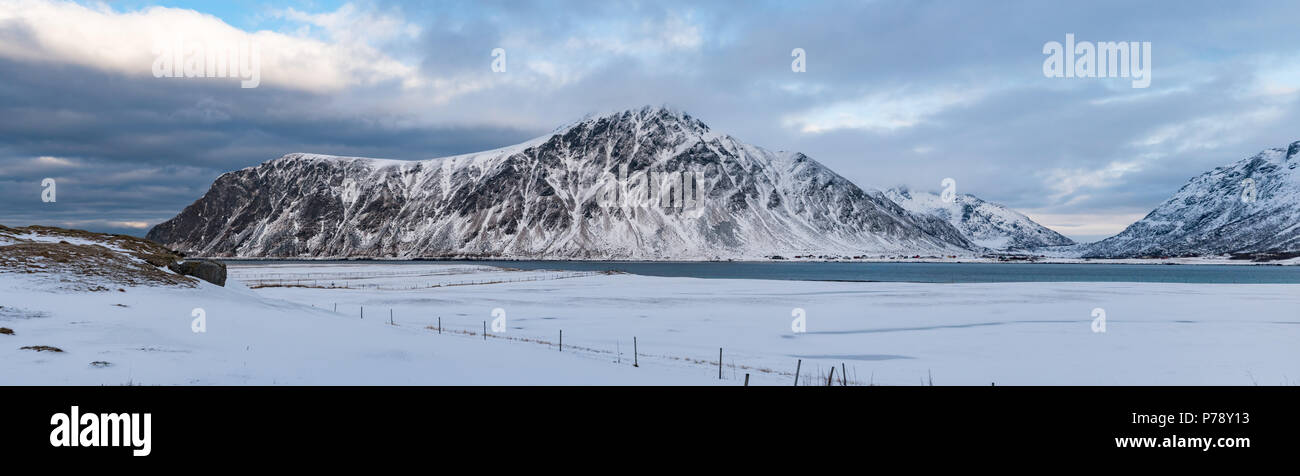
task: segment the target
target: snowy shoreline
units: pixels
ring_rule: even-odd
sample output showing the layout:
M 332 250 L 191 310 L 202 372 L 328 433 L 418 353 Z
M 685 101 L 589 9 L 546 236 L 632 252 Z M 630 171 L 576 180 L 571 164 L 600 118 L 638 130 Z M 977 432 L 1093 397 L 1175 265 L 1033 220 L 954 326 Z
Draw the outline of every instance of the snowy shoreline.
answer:
M 1291 266 L 1300 265 L 1300 258 L 1264 262 L 1216 257 L 1174 258 L 1162 259 L 1128 258 L 1099 259 L 1095 258 L 1041 258 L 1034 260 L 1001 260 L 994 258 L 901 258 L 897 259 L 883 258 L 851 259 L 746 259 L 724 260 L 670 260 L 616 259 L 552 258 L 423 258 L 381 257 L 351 258 L 325 257 L 248 257 L 197 256 L 193 258 L 215 260 L 232 263 L 249 262 L 362 263 L 420 262 L 433 264 L 440 263 L 540 262 L 598 262 L 621 263 L 942 263 L 963 264 L 967 263 L 990 264 L 1095 264 L 1100 265 L 1117 264 L 1156 265 L 1216 265 Z

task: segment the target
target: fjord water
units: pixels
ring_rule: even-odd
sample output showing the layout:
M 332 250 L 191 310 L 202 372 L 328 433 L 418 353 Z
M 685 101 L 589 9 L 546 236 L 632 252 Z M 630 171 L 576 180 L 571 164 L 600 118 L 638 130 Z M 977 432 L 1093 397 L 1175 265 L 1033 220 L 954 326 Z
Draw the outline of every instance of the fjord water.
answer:
M 530 270 L 597 271 L 617 271 L 646 276 L 722 279 L 745 279 L 823 281 L 959 283 L 1024 282 L 1124 282 L 1300 284 L 1300 266 L 1240 265 L 1206 265 L 1011 263 L 822 262 L 638 262 L 616 261 L 497 261 L 471 260 L 454 262 Z M 409 261 L 381 260 L 386 264 L 425 264 L 450 261 L 419 260 Z M 341 261 L 292 261 L 302 263 L 337 263 Z M 262 263 L 285 262 L 281 261 L 257 261 Z
M 1285 284 L 1300 283 L 1300 266 L 1203 265 L 1103 264 L 1011 263 L 975 263 L 783 262 L 613 262 L 574 261 L 494 261 L 480 263 L 528 270 L 551 269 L 578 271 L 618 271 L 647 276 L 729 279 L 758 279 L 781 280 L 953 283 L 1024 282 L 1158 282 L 1181 283 L 1254 283 Z

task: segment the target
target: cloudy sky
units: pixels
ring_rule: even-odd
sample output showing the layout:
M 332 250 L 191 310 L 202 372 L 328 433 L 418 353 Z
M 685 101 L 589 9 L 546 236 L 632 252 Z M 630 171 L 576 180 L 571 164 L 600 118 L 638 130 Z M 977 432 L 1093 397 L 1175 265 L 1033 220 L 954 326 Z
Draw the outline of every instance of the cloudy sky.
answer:
M 1031 1 L 687 2 L 662 1 L 525 2 L 266 1 L 86 2 L 0 0 L 0 224 L 49 224 L 140 235 L 200 197 L 216 176 L 296 151 L 417 160 L 494 148 L 527 140 L 588 114 L 661 104 L 689 112 L 719 130 L 759 146 L 804 152 L 864 187 L 939 191 L 942 178 L 953 177 L 959 191 L 1006 204 L 1075 239 L 1090 241 L 1114 234 L 1168 197 L 1193 175 L 1299 139 L 1300 2 L 1063 2 Z M 1151 86 L 1135 89 L 1130 78 L 1049 78 L 1043 74 L 1045 42 L 1064 42 L 1068 33 L 1080 41 L 1151 42 Z M 209 47 L 255 41 L 261 58 L 258 87 L 242 88 L 239 78 L 157 78 L 153 72 L 161 54 L 178 41 Z M 56 178 L 56 203 L 42 202 L 42 178 Z M 791 71 L 795 47 L 806 51 L 806 72 Z M 493 49 L 505 49 L 506 71 L 493 72 Z

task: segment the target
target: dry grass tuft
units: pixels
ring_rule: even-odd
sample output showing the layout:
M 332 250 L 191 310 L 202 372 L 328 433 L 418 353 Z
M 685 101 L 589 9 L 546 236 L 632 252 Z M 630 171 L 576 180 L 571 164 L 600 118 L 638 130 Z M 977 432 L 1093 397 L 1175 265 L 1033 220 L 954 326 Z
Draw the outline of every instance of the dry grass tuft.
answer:
M 64 352 L 62 349 L 55 347 L 43 345 L 38 345 L 36 346 L 24 346 L 19 349 L 22 350 L 31 350 L 39 352 L 45 351 L 52 352 L 60 353 Z

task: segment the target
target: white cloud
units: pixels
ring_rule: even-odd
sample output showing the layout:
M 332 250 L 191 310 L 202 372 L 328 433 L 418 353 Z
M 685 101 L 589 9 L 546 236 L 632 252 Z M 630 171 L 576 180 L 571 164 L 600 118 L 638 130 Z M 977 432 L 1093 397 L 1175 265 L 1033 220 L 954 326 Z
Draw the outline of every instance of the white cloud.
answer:
M 684 52 L 699 50 L 703 44 L 702 28 L 695 22 L 692 14 L 681 15 L 673 13 L 660 20 L 646 20 L 634 25 L 616 22 L 601 23 L 588 27 L 587 31 L 577 32 L 563 43 L 567 48 L 577 50 L 583 54 L 597 52 L 651 59 Z
M 30 32 L 30 42 L 0 42 L 0 56 L 21 61 L 74 64 L 130 76 L 151 77 L 157 47 L 173 44 L 176 40 L 207 45 L 233 45 L 243 41 L 255 42 L 260 49 L 261 77 L 263 83 L 285 88 L 322 92 L 336 91 L 353 85 L 395 80 L 408 87 L 421 84 L 416 68 L 391 58 L 368 44 L 366 38 L 341 33 L 354 23 L 384 26 L 384 30 L 411 33 L 413 27 L 402 27 L 389 17 L 358 13 L 350 4 L 333 13 L 320 15 L 301 15 L 301 20 L 310 21 L 331 32 L 328 41 L 268 31 L 247 32 L 229 25 L 217 17 L 185 9 L 154 7 L 138 11 L 119 12 L 104 4 L 91 7 L 69 2 L 40 0 L 0 0 L 0 28 L 21 28 Z
M 1053 202 L 1087 189 L 1103 189 L 1117 185 L 1122 177 L 1128 174 L 1142 170 L 1142 162 L 1136 161 L 1113 161 L 1098 169 L 1065 169 L 1059 168 L 1046 171 L 1044 183 L 1048 189 L 1055 191 L 1050 197 Z M 1086 196 L 1073 196 L 1068 204 L 1088 198 Z
M 42 156 L 33 159 L 33 161 L 36 165 L 44 167 L 69 167 L 79 165 L 73 160 L 59 157 L 47 156 Z
M 421 28 L 417 25 L 403 21 L 400 12 L 394 11 L 383 12 L 371 9 L 360 10 L 355 4 L 349 3 L 341 6 L 337 11 L 313 14 L 290 8 L 277 12 L 275 16 L 289 20 L 314 26 L 322 29 L 328 38 L 343 43 L 374 43 L 399 38 L 415 39 L 421 34 Z
M 1239 113 L 1212 115 L 1157 127 L 1152 132 L 1129 145 L 1140 148 L 1157 148 L 1170 153 L 1178 153 L 1197 150 L 1211 150 L 1240 142 L 1240 138 L 1246 136 L 1245 132 L 1251 131 L 1274 122 L 1283 116 L 1286 110 L 1278 106 L 1268 105 Z
M 57 225 L 68 228 L 81 229 L 100 228 L 122 228 L 138 230 L 146 230 L 151 226 L 150 222 L 130 220 L 117 220 L 96 219 L 92 220 L 75 220 L 58 222 Z
M 984 93 L 975 89 L 953 89 L 913 93 L 903 90 L 876 93 L 853 100 L 834 103 L 788 116 L 783 119 L 783 126 L 797 129 L 801 132 L 816 134 L 843 129 L 854 129 L 878 132 L 887 132 L 916 126 L 932 116 L 950 108 L 973 103 L 983 97 Z

